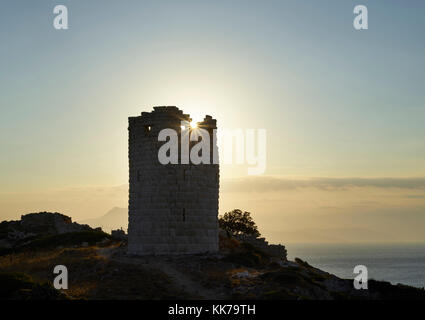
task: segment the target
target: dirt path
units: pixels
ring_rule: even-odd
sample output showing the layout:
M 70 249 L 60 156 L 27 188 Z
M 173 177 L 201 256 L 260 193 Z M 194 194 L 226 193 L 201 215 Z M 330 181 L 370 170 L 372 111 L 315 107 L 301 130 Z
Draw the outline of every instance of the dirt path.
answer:
M 168 276 L 172 279 L 175 285 L 187 293 L 193 298 L 214 300 L 227 298 L 222 291 L 202 286 L 198 281 L 194 280 L 184 273 L 177 269 L 175 263 L 173 263 L 173 259 L 169 257 L 159 256 L 148 256 L 144 257 L 128 256 L 121 252 L 118 254 L 107 255 L 112 259 L 119 262 L 133 264 L 165 273 Z
M 163 272 L 173 279 L 175 283 L 183 290 L 196 298 L 211 300 L 224 299 L 223 293 L 217 290 L 211 288 L 207 288 L 203 286 L 197 281 L 192 279 L 186 274 L 176 269 L 173 264 L 168 261 L 164 261 L 164 259 L 154 257 L 150 262 L 150 266 L 155 269 Z

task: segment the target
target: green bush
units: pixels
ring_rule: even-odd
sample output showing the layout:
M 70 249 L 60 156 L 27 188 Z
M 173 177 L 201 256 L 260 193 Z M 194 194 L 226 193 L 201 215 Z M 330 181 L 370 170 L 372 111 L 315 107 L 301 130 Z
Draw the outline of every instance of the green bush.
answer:
M 227 212 L 223 216 L 219 215 L 219 227 L 224 230 L 230 235 L 251 235 L 255 237 L 259 237 L 260 233 L 256 224 L 251 217 L 251 213 L 246 211 L 242 212 L 242 210 L 238 209 L 234 209 L 233 211 Z

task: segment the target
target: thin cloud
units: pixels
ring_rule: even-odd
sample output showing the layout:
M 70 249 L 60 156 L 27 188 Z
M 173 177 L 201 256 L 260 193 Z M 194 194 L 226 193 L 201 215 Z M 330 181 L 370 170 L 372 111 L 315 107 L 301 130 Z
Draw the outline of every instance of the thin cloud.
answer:
M 251 177 L 235 179 L 226 179 L 222 181 L 222 191 L 227 192 L 265 192 L 285 190 L 291 190 L 303 188 L 313 188 L 330 191 L 335 190 L 345 190 L 357 187 L 393 188 L 406 189 L 425 189 L 425 178 L 420 177 L 414 178 L 340 178 L 314 177 L 307 179 L 294 179 L 272 176 L 263 176 L 261 177 Z

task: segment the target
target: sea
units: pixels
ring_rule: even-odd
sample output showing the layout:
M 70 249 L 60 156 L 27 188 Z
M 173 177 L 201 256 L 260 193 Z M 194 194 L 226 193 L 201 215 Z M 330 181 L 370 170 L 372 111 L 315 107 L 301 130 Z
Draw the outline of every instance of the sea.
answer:
M 296 257 L 300 258 L 313 266 L 343 278 L 352 279 L 357 275 L 352 272 L 356 265 L 363 265 L 367 267 L 368 275 L 369 279 L 381 280 L 388 281 L 394 284 L 400 283 L 421 288 L 425 287 L 425 243 L 414 243 L 356 244 L 300 244 L 290 243 L 285 245 L 288 252 L 288 259 L 292 260 Z

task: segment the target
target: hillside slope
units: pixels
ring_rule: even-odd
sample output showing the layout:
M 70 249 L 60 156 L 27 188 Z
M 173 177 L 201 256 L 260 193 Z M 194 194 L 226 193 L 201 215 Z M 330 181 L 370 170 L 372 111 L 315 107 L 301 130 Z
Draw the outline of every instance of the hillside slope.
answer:
M 297 258 L 293 261 L 288 261 L 265 252 L 249 243 L 220 234 L 220 252 L 212 254 L 161 256 L 133 256 L 127 254 L 127 245 L 125 241 L 115 239 L 102 231 L 76 225 L 67 229 L 60 228 L 61 232 L 52 227 L 51 221 L 64 217 L 42 213 L 44 218 L 35 220 L 47 222 L 49 233 L 36 234 L 36 229 L 46 231 L 46 225 L 36 223 L 34 231 L 19 222 L 2 223 L 3 236 L 10 234 L 15 235 L 14 228 L 21 227 L 25 235 L 32 234 L 0 252 L 0 299 L 199 299 L 223 299 L 306 300 L 399 299 L 425 299 L 425 290 L 403 285 L 393 285 L 387 282 L 369 280 L 369 290 L 355 290 L 352 280 L 339 278 L 324 271 L 320 270 Z M 52 288 L 52 283 L 55 277 L 53 270 L 56 265 L 65 265 L 68 270 L 69 289 L 58 291 Z M 69 219 L 65 219 L 67 225 L 72 225 Z

